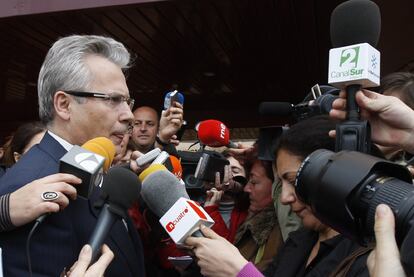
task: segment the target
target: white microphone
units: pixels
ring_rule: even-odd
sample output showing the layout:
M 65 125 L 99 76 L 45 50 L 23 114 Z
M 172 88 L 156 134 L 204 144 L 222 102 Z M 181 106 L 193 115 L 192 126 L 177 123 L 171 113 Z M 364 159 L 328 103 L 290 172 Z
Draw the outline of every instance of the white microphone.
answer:
M 142 187 L 141 194 L 143 199 L 153 213 L 160 217 L 160 223 L 176 244 L 180 244 L 184 243 L 185 239 L 190 236 L 202 236 L 199 228 L 202 224 L 210 228 L 214 223 L 213 219 L 204 211 L 204 209 L 195 202 L 190 200 L 185 188 L 179 181 L 175 175 L 159 165 L 152 165 L 141 173 L 139 178 L 142 180 Z
M 180 197 L 175 203 L 159 220 L 160 223 L 166 231 L 176 244 L 183 244 L 187 237 L 196 235 L 197 236 L 201 236 L 197 232 L 199 231 L 200 225 L 204 225 L 210 228 L 214 223 L 214 221 L 200 205 L 196 202 L 186 198 Z

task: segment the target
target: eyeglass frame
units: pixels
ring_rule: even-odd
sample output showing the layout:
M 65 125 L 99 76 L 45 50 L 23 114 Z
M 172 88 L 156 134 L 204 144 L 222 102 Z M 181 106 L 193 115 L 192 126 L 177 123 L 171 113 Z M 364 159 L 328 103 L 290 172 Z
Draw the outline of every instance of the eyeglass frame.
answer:
M 66 90 L 62 92 L 64 92 L 70 95 L 80 97 L 86 97 L 103 99 L 107 101 L 111 101 L 113 103 L 117 106 L 121 104 L 122 102 L 126 102 L 132 111 L 135 101 L 133 98 L 124 96 L 119 94 L 113 95 L 112 96 L 107 94 L 96 92 L 80 91 L 76 91 Z M 120 97 L 121 101 L 115 101 L 114 98 L 117 98 Z

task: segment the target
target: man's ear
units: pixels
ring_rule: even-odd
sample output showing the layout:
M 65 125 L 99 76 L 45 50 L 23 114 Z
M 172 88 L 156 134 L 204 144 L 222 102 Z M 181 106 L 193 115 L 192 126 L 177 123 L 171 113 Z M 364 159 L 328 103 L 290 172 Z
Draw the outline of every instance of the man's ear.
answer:
M 70 97 L 71 96 L 67 94 L 62 91 L 57 91 L 54 96 L 54 107 L 56 115 L 60 118 L 64 120 L 69 120 L 70 118 L 70 105 L 71 103 L 74 99 Z

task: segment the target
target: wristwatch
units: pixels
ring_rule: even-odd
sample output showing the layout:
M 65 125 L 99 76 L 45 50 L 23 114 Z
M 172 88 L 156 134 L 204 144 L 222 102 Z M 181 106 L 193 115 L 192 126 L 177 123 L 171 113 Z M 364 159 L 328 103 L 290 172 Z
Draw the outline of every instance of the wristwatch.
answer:
M 166 146 L 170 143 L 166 143 L 162 141 L 161 140 L 157 134 L 156 138 L 156 142 L 160 145 L 162 146 Z

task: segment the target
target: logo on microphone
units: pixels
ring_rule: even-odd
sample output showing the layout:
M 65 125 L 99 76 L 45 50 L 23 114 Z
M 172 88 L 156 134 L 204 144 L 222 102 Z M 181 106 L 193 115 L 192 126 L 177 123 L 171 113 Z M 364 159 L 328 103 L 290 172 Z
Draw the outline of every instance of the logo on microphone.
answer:
M 185 208 L 177 217 L 177 218 L 172 221 L 168 222 L 165 228 L 169 234 L 171 232 L 175 229 L 175 227 L 184 217 L 188 212 L 188 208 L 186 206 Z
M 361 77 L 364 73 L 364 69 L 359 65 L 360 61 L 360 46 L 355 46 L 353 47 L 345 48 L 339 51 L 337 56 L 335 56 L 335 67 L 329 69 L 329 82 L 334 82 L 339 79 L 344 78 L 348 80 L 353 80 Z M 337 61 L 339 57 L 339 68 Z M 330 51 L 335 50 L 334 48 Z
M 224 139 L 225 137 L 226 126 L 222 123 L 220 123 L 220 138 Z
M 359 52 L 360 48 L 358 45 L 357 47 L 349 48 L 342 50 L 340 61 L 340 67 L 351 68 L 356 68 L 358 64 L 359 56 Z
M 371 58 L 371 65 L 373 69 L 377 69 L 376 68 L 378 64 L 377 57 L 374 55 L 372 55 Z
M 93 153 L 78 153 L 74 158 L 75 162 L 81 166 L 81 167 L 90 172 L 92 172 L 96 170 L 103 158 L 103 157 L 100 156 Z

